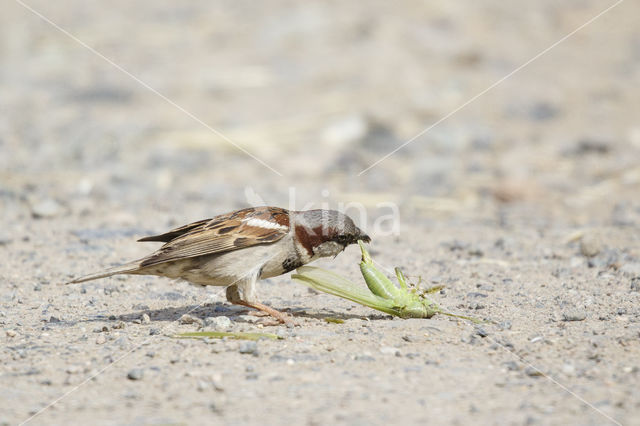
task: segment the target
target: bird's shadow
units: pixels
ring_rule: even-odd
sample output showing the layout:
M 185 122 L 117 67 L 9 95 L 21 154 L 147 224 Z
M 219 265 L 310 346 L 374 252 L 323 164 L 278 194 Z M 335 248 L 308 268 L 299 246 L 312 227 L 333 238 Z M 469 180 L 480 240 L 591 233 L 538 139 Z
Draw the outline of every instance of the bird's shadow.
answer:
M 158 309 L 141 309 L 134 312 L 125 313 L 118 315 L 98 315 L 85 319 L 79 322 L 90 322 L 119 321 L 130 322 L 141 319 L 144 314 L 147 314 L 152 321 L 165 321 L 170 322 L 179 320 L 185 314 L 202 319 L 209 317 L 227 316 L 232 318 L 237 321 L 239 316 L 258 311 L 241 306 L 229 305 L 222 302 L 197 305 L 192 305 L 176 307 L 169 307 Z M 323 309 L 319 310 L 310 308 L 287 308 L 282 311 L 294 317 L 322 320 L 329 318 L 342 320 L 366 318 L 372 320 L 376 320 L 389 319 L 391 316 L 382 314 L 360 315 Z

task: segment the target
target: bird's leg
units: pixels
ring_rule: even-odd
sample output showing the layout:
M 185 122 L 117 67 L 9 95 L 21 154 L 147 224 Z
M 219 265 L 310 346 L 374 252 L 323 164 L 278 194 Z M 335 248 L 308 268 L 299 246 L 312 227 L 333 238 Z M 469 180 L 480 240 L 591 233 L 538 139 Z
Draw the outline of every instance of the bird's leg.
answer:
M 247 280 L 227 287 L 226 292 L 227 300 L 231 303 L 248 307 L 264 312 L 273 317 L 283 324 L 287 324 L 292 322 L 290 318 L 285 314 L 274 309 L 257 301 L 255 295 L 255 279 Z

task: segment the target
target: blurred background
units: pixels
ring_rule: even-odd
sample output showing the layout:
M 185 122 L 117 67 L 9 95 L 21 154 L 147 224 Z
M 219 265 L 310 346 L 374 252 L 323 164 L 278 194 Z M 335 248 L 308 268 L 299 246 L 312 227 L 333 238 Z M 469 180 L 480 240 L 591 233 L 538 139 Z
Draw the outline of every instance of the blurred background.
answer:
M 638 345 L 640 260 L 640 2 L 615 0 L 417 2 L 271 1 L 176 1 L 4 0 L 0 17 L 0 334 L 0 382 L 0 424 L 19 423 L 124 355 L 131 355 L 36 420 L 57 424 L 101 421 L 106 424 L 201 422 L 214 411 L 229 423 L 348 424 L 513 423 L 601 424 L 606 418 L 542 376 L 542 370 L 625 424 L 638 420 Z M 312 294 L 283 275 L 260 284 L 261 301 L 277 308 L 297 310 L 304 327 L 280 330 L 288 340 L 260 344 L 260 358 L 244 354 L 233 341 L 212 345 L 163 337 L 164 330 L 196 330 L 196 324 L 180 323 L 183 314 L 213 299 L 193 316 L 231 315 L 234 330 L 258 330 L 222 301 L 220 289 L 204 289 L 152 277 L 122 277 L 74 286 L 58 285 L 68 279 L 147 254 L 153 247 L 133 242 L 136 238 L 259 202 L 298 209 L 356 204 L 366 207 L 372 255 L 386 266 L 397 266 L 432 285 L 447 285 L 436 299 L 453 312 L 497 320 L 483 330 L 437 317 L 430 322 L 377 320 L 368 310 L 327 295 Z M 341 256 L 318 263 L 358 280 L 356 246 Z M 398 207 L 399 234 L 383 235 L 371 229 L 376 219 L 392 213 L 391 205 Z M 196 373 L 219 374 L 225 386 L 202 384 Z M 128 370 L 146 367 L 146 381 L 133 383 Z M 349 319 L 343 328 L 319 319 L 333 314 Z M 521 354 L 538 367 L 515 362 Z
M 186 222 L 248 205 L 245 188 L 250 187 L 269 204 L 289 206 L 289 187 L 295 186 L 299 206 L 309 202 L 362 202 L 375 212 L 378 201 L 397 202 L 404 222 L 447 219 L 512 223 L 638 223 L 640 203 L 640 30 L 636 19 L 640 10 L 637 2 L 622 3 L 366 172 L 358 174 L 495 83 L 614 3 L 588 0 L 524 2 L 373 2 L 292 2 L 196 1 L 180 4 L 170 1 L 138 2 L 30 1 L 28 5 L 78 40 L 53 27 L 18 2 L 6 1 L 0 19 L 0 202 L 5 220 L 19 221 L 32 216 L 138 214 L 142 208 Z M 253 155 L 268 167 L 241 151 L 234 144 Z

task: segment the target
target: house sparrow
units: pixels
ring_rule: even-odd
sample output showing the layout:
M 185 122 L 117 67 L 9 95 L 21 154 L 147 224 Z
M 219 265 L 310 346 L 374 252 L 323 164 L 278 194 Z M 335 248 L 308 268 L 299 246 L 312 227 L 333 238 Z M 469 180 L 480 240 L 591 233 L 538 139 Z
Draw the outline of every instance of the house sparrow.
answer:
M 137 241 L 156 241 L 165 243 L 159 250 L 141 259 L 94 274 L 78 278 L 68 283 L 78 283 L 119 274 L 157 275 L 174 279 L 179 278 L 200 285 L 227 286 L 226 295 L 229 302 L 257 309 L 267 313 L 284 323 L 288 321 L 286 315 L 258 301 L 255 289 L 257 280 L 281 275 L 319 258 L 337 255 L 349 245 L 361 240 L 369 242 L 370 238 L 359 229 L 348 216 L 333 210 L 290 211 L 276 207 L 255 207 L 241 210 L 192 223 L 159 235 L 142 238 Z

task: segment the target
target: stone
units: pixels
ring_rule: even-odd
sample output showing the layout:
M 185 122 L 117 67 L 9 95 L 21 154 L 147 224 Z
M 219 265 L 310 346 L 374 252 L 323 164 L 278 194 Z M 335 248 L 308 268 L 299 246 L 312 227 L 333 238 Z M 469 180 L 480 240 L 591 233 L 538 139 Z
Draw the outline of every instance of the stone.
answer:
M 2 231 L 0 231 L 0 246 L 8 245 L 8 244 L 12 243 L 13 239 L 7 234 Z
M 563 312 L 562 317 L 563 317 L 563 321 L 582 321 L 586 319 L 586 313 L 584 310 L 578 309 L 574 309 L 576 310 L 572 310 Z
M 256 356 L 258 356 L 258 349 L 257 342 L 251 341 L 247 342 L 244 342 L 240 344 L 238 349 L 239 353 L 244 354 L 250 354 Z
M 83 370 L 83 368 L 81 366 L 77 365 L 74 365 L 67 367 L 66 372 L 68 374 L 78 374 L 82 372 Z
M 507 361 L 509 362 L 505 362 L 504 364 L 508 371 L 519 371 L 520 369 L 519 364 L 514 361 Z
M 554 118 L 558 115 L 560 111 L 558 107 L 551 103 L 543 101 L 535 103 L 529 107 L 528 111 L 528 115 L 531 120 L 536 121 L 545 121 L 550 120 Z
M 397 348 L 389 346 L 384 346 L 380 348 L 380 352 L 383 354 L 388 355 L 393 355 L 398 356 L 400 355 L 400 351 Z
M 31 207 L 31 213 L 34 218 L 51 218 L 56 216 L 60 214 L 62 210 L 62 206 L 57 202 L 52 199 L 48 198 L 43 200 L 35 202 Z
M 544 376 L 544 373 L 537 369 L 532 367 L 527 367 L 525 370 L 525 374 L 530 377 L 539 377 Z
M 359 361 L 372 362 L 376 359 L 367 353 L 363 354 L 360 354 L 355 356 L 354 359 L 355 361 Z
M 260 318 L 256 316 L 252 315 L 238 315 L 237 318 L 242 321 L 245 322 L 252 324 L 256 323 L 260 321 Z
M 479 327 L 475 329 L 475 334 L 483 338 L 488 336 L 490 334 L 483 328 Z
M 567 375 L 572 375 L 574 374 L 576 370 L 574 365 L 566 363 L 562 366 L 562 372 Z
M 223 330 L 221 331 L 227 330 L 231 328 L 233 324 L 231 320 L 226 316 L 218 316 L 214 317 L 209 317 L 205 318 L 204 323 L 205 327 L 209 327 L 215 330 Z
M 510 330 L 512 326 L 512 325 L 511 321 L 507 321 L 509 320 L 501 322 L 498 325 L 499 329 L 504 330 Z
M 629 276 L 640 276 L 640 262 L 626 262 L 621 266 L 619 270 Z
M 354 116 L 345 117 L 327 126 L 322 133 L 321 138 L 324 143 L 331 146 L 342 147 L 361 141 L 366 135 L 369 129 L 369 125 L 366 119 L 360 115 L 352 115 Z
M 580 241 L 580 251 L 583 256 L 588 257 L 594 257 L 599 254 L 602 249 L 602 245 L 599 239 L 594 234 L 588 233 L 583 236 Z
M 188 314 L 185 314 L 180 317 L 179 322 L 181 324 L 192 324 L 196 323 L 197 324 L 201 324 L 202 322 L 200 319 Z
M 128 379 L 136 381 L 136 380 L 140 380 L 143 378 L 144 374 L 144 370 L 140 368 L 134 368 L 128 372 L 127 377 Z

